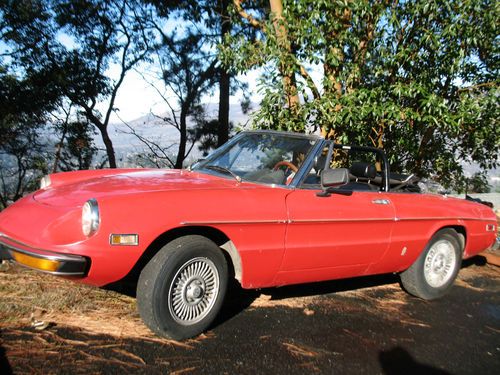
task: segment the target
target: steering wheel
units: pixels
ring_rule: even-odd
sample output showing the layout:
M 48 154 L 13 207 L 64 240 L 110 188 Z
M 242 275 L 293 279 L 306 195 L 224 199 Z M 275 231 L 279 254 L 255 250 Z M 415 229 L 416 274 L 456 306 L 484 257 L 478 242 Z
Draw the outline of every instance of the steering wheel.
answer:
M 298 171 L 298 167 L 293 164 L 293 163 L 286 161 L 278 161 L 273 168 L 273 170 L 278 170 L 280 166 L 285 166 L 290 169 L 294 172 L 296 173 Z

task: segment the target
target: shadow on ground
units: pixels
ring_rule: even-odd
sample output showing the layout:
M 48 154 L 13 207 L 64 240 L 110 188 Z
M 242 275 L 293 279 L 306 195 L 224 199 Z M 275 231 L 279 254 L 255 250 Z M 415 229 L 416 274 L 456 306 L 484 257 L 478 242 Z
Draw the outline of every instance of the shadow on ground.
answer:
M 7 375 L 11 375 L 12 373 L 12 369 L 8 360 L 5 349 L 1 346 L 0 347 L 0 370 L 2 374 Z
M 254 291 L 246 291 L 232 285 L 221 315 L 210 331 L 192 340 L 178 342 L 149 336 L 105 335 L 66 325 L 64 319 L 55 322 L 54 326 L 42 331 L 18 324 L 0 324 L 0 374 L 11 370 L 17 374 L 56 374 L 121 373 L 158 374 L 298 374 L 306 373 L 379 374 L 496 374 L 500 364 L 500 348 L 498 344 L 500 329 L 500 273 L 498 269 L 484 264 L 481 257 L 464 262 L 460 280 L 448 296 L 441 300 L 430 302 L 410 297 L 399 289 L 397 276 L 386 275 Z M 274 304 L 257 304 L 264 294 Z
M 404 349 L 400 347 L 395 347 L 395 348 L 385 351 L 380 352 L 379 357 L 382 369 L 385 375 L 428 375 L 451 375 L 449 372 L 426 365 L 418 362 Z
M 376 275 L 304 284 L 293 285 L 274 288 L 266 288 L 255 290 L 250 290 L 241 288 L 236 280 L 231 280 L 228 286 L 228 291 L 221 311 L 212 325 L 212 329 L 233 318 L 247 309 L 258 298 L 263 294 L 268 295 L 272 301 L 294 298 L 326 295 L 348 291 L 353 291 L 393 284 L 400 283 L 399 275 L 393 274 L 384 274 L 382 275 Z M 122 280 L 107 286 L 106 289 L 115 291 L 135 298 L 136 286 L 138 275 L 132 277 L 128 277 Z M 484 257 L 480 256 L 476 256 L 463 261 L 462 268 L 467 268 L 473 266 L 482 266 L 486 265 L 486 261 Z

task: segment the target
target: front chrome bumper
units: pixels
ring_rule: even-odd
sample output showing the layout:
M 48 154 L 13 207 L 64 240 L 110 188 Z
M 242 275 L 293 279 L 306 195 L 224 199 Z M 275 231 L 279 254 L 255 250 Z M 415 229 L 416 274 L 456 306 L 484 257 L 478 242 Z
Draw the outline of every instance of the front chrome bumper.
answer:
M 32 247 L 21 242 L 13 239 L 0 232 L 0 259 L 10 259 L 21 265 L 44 272 L 61 276 L 84 277 L 88 272 L 90 264 L 90 260 L 84 256 L 62 254 Z

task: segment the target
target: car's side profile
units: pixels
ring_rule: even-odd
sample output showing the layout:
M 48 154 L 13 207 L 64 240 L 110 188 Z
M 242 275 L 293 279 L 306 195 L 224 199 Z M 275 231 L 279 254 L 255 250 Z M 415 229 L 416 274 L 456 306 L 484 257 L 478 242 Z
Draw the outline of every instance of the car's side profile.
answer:
M 29 267 L 97 286 L 110 284 L 133 274 L 137 275 L 137 303 L 143 321 L 158 335 L 181 339 L 197 335 L 209 327 L 221 307 L 229 279 L 234 278 L 245 288 L 260 288 L 393 272 L 400 274 L 403 286 L 409 293 L 425 299 L 439 298 L 449 290 L 460 268 L 462 259 L 475 255 L 493 244 L 496 237 L 496 218 L 489 206 L 441 195 L 420 194 L 412 176 L 391 175 L 385 152 L 372 148 L 336 145 L 319 137 L 279 132 L 254 131 L 241 133 L 208 157 L 187 170 L 107 170 L 60 173 L 44 178 L 42 189 L 23 198 L 0 213 L 0 246 L 3 256 Z

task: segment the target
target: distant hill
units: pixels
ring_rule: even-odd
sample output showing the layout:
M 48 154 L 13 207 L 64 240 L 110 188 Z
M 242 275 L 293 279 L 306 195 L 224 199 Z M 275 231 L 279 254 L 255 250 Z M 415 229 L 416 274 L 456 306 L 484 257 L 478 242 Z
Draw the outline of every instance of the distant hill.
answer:
M 146 152 L 147 148 L 143 142 L 133 132 L 147 140 L 149 140 L 165 148 L 170 147 L 171 154 L 177 154 L 179 139 L 179 131 L 173 126 L 166 123 L 161 117 L 168 117 L 168 113 L 164 113 L 157 115 L 149 114 L 136 119 L 127 123 L 112 123 L 109 127 L 109 135 L 113 143 L 119 166 L 126 166 L 128 160 L 135 155 Z M 244 114 L 239 104 L 234 104 L 230 106 L 230 121 L 236 126 L 244 126 L 248 124 L 250 119 L 249 114 Z M 210 103 L 204 106 L 209 118 L 217 118 L 218 110 L 218 103 Z M 102 154 L 104 154 L 104 145 L 99 133 L 95 137 L 95 144 L 100 149 Z M 189 157 L 194 160 L 199 158 L 201 154 L 195 145 Z M 188 127 L 192 127 L 193 123 L 188 118 Z

